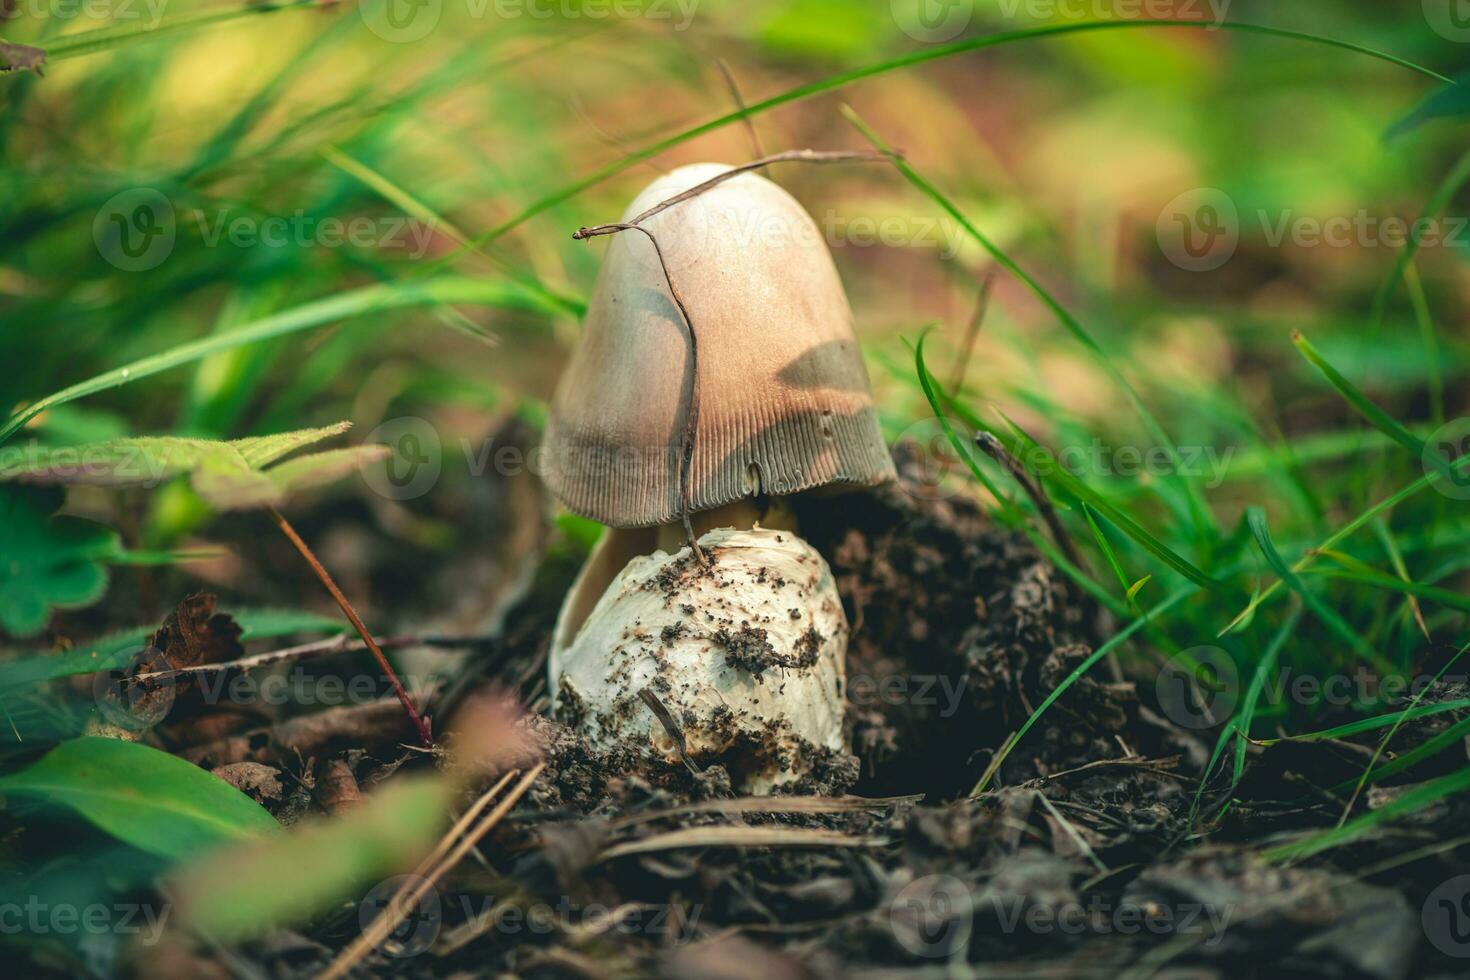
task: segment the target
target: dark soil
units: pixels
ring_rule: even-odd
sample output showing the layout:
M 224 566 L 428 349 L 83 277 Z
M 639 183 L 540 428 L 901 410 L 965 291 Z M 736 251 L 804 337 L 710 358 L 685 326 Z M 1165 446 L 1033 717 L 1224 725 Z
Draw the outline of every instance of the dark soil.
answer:
M 896 488 L 803 507 L 802 534 L 829 559 L 852 627 L 847 665 L 852 754 L 835 755 L 794 791 L 760 802 L 734 803 L 730 774 L 720 765 L 651 771 L 632 753 L 597 754 L 567 728 L 539 714 L 526 722 L 548 765 L 506 821 L 440 885 L 432 947 L 418 956 L 370 958 L 364 976 L 643 976 L 749 978 L 896 976 L 1448 977 L 1465 975 L 1470 938 L 1431 923 L 1434 909 L 1464 910 L 1470 890 L 1463 835 L 1470 806 L 1452 799 L 1369 839 L 1292 866 L 1259 856 L 1284 833 L 1333 827 L 1346 800 L 1330 788 L 1360 773 L 1374 742 L 1278 743 L 1253 755 L 1232 798 L 1220 782 L 1195 793 L 1215 733 L 1177 729 L 1136 687 L 1101 663 L 1058 700 L 994 770 L 981 797 L 968 798 L 1004 742 L 1113 627 L 1019 536 L 994 527 L 965 499 L 928 501 Z M 577 565 L 564 555 L 545 563 L 458 695 L 488 682 L 513 685 L 535 710 L 545 709 L 544 663 L 553 619 Z M 281 934 L 233 953 L 267 977 L 304 976 L 318 970 L 358 933 L 355 904 L 302 933 Z M 365 783 L 401 733 L 386 725 L 379 744 L 360 730 L 347 767 L 315 768 L 317 804 L 333 804 L 352 775 Z M 269 767 L 294 768 L 282 754 L 234 762 L 222 775 L 282 812 L 296 805 Z M 1365 793 L 1360 813 L 1465 761 L 1440 758 L 1400 774 L 1397 784 Z M 1427 742 L 1464 714 L 1451 712 L 1404 726 L 1394 742 L 1399 752 Z M 755 629 L 719 639 L 728 656 L 771 667 Z M 782 835 L 767 846 L 737 846 L 739 835 L 761 829 Z M 1448 684 L 1428 697 L 1444 701 L 1470 695 L 1464 685 Z M 701 834 L 693 842 L 662 839 L 672 832 Z

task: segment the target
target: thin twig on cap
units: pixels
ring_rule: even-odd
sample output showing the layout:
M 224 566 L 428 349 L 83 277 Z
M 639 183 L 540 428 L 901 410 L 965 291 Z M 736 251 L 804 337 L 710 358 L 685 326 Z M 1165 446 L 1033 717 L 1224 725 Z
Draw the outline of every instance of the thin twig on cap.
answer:
M 685 322 L 689 337 L 692 379 L 683 428 L 679 475 L 681 519 L 692 553 L 701 564 L 708 563 L 693 531 L 691 474 L 699 412 L 700 390 L 696 331 L 687 307 L 675 285 L 657 239 L 649 229 L 641 227 L 641 223 L 669 208 L 700 195 L 716 186 L 741 174 L 777 163 L 786 162 L 828 163 L 853 161 L 884 162 L 897 154 L 862 151 L 833 151 L 793 150 L 767 156 L 732 168 L 649 208 L 629 221 L 579 228 L 571 237 L 579 241 L 629 230 L 639 231 L 647 237 L 654 248 L 669 291 Z
M 789 162 L 825 163 L 848 162 L 885 162 L 891 159 L 891 155 L 869 151 L 837 151 L 791 150 L 771 155 L 736 166 L 649 208 L 626 223 L 594 226 L 580 228 L 572 237 L 577 240 L 614 233 L 639 224 L 673 206 L 700 195 L 716 186 L 744 173 L 778 163 Z

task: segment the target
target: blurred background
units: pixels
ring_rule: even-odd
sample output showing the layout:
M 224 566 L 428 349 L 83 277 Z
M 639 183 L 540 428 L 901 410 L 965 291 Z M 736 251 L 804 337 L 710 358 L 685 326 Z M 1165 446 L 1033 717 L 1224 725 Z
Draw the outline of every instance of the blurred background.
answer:
M 1087 327 L 1179 446 L 1199 452 L 1198 484 L 1222 529 L 1236 526 L 1247 503 L 1262 505 L 1304 545 L 1420 469 L 1373 466 L 1388 452 L 1291 346 L 1301 329 L 1337 368 L 1422 436 L 1464 414 L 1466 243 L 1460 126 L 1438 121 L 1388 131 L 1440 85 L 1422 72 L 1329 45 L 1213 28 L 1221 17 L 1367 45 L 1453 76 L 1470 50 L 1470 31 L 1453 3 L 1034 0 L 780 0 L 399 0 L 234 7 L 183 0 L 4 0 L 6 41 L 53 50 L 43 74 L 17 70 L 0 79 L 0 407 L 10 410 L 115 366 L 368 286 L 399 291 L 447 274 L 513 286 L 502 302 L 418 305 L 347 317 L 210 358 L 44 412 L 12 444 L 48 445 L 159 432 L 228 439 L 350 419 L 356 440 L 437 440 L 435 478 L 405 492 L 354 479 L 302 517 L 364 608 L 475 625 L 526 552 L 497 553 L 521 521 L 502 478 L 522 472 L 485 449 L 531 445 L 607 243 L 572 241 L 578 226 L 612 220 L 657 173 L 696 160 L 739 162 L 786 149 L 868 149 L 838 109 L 846 103 Z M 1014 276 L 998 276 L 982 328 L 972 330 L 979 292 L 995 262 L 957 222 L 885 164 L 783 165 L 767 172 L 803 202 L 825 235 L 847 286 L 889 436 L 925 440 L 935 433 L 907 344 L 929 325 L 929 367 L 977 413 L 996 407 L 1051 447 L 1150 447 L 1148 432 L 1097 358 Z M 73 492 L 69 508 L 113 523 L 135 549 L 231 549 L 186 567 L 186 580 L 274 602 L 300 598 L 300 583 L 273 570 L 292 561 L 245 519 L 212 520 L 185 483 L 152 494 Z M 661 140 L 801 86 L 988 34 L 1144 15 L 1182 18 L 1210 29 L 1126 29 L 1023 40 L 876 73 L 643 154 Z M 1143 509 L 1166 538 L 1182 525 L 1187 503 L 1148 472 L 1091 454 L 1088 476 Z M 121 574 L 90 626 L 149 620 L 166 607 L 168 570 Z M 1404 248 L 1403 226 L 1429 210 L 1439 214 L 1401 284 L 1384 287 Z M 562 530 L 586 538 L 593 531 L 564 516 Z
M 917 338 L 962 444 L 978 419 L 1028 432 L 1092 490 L 1050 482 L 1068 532 L 1084 551 L 1091 592 L 1119 625 L 1188 583 L 1164 550 L 1204 569 L 1224 586 L 1188 594 L 1119 654 L 1137 665 L 1219 642 L 1245 673 L 1271 638 L 1293 666 L 1354 663 L 1349 641 L 1387 666 L 1416 667 L 1464 630 L 1468 485 L 1444 481 L 1332 536 L 1434 468 L 1360 416 L 1293 344 L 1293 331 L 1416 439 L 1451 459 L 1470 447 L 1466 314 L 1470 301 L 1463 91 L 1447 84 L 1470 58 L 1470 17 L 1457 0 L 611 0 L 380 0 L 235 4 L 194 0 L 0 0 L 0 204 L 0 419 L 95 375 L 245 328 L 273 336 L 99 389 L 34 416 L 0 454 L 154 433 L 228 440 L 350 420 L 349 443 L 386 442 L 396 459 L 291 502 L 291 517 L 374 629 L 474 634 L 493 628 L 548 554 L 568 573 L 599 531 L 542 496 L 534 456 L 547 401 L 571 349 L 608 240 L 573 241 L 578 227 L 612 221 L 657 174 L 696 161 L 742 162 L 789 149 L 871 150 L 841 110 L 847 105 L 953 207 L 952 212 L 887 163 L 781 164 L 766 171 L 813 215 L 847 286 L 887 436 L 920 451 L 926 496 L 967 495 L 1045 545 L 1032 505 L 990 460 L 976 458 L 1004 505 L 959 460 L 917 379 Z M 112 527 L 135 557 L 112 563 L 106 582 L 0 642 L 29 680 L 96 669 L 53 662 L 123 628 L 140 644 L 185 594 L 209 589 L 229 608 L 279 606 L 337 615 L 290 545 L 256 513 L 216 515 L 186 479 L 150 489 L 71 488 L 65 511 Z M 1279 572 L 1242 518 L 1257 506 L 1283 555 L 1322 572 L 1311 617 L 1270 605 L 1253 620 L 1236 616 Z M 11 696 L 0 682 L 8 751 L 23 763 L 84 722 L 45 729 L 52 707 Z M 103 889 L 74 820 L 14 867 Z M 0 613 L 32 572 L 19 556 L 43 521 L 0 512 Z M 1254 716 L 1259 732 L 1323 728 L 1320 705 L 1274 701 Z M 86 712 L 99 704 L 86 677 L 66 679 Z M 1118 27 L 1052 36 L 1033 32 L 1100 20 Z M 561 597 L 551 588 L 537 601 L 548 622 Z M 1181 18 L 1194 26 L 1140 26 L 1140 18 Z M 998 253 L 1016 262 L 1037 288 L 997 264 Z M 1150 415 L 1179 449 L 1170 463 Z M 114 844 L 109 869 L 138 856 Z M 1005 43 L 949 52 L 985 36 Z

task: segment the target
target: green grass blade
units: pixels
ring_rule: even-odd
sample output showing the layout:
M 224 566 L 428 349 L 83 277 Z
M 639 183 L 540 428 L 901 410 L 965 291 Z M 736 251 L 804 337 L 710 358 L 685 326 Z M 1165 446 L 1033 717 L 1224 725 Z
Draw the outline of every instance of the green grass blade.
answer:
M 1443 675 L 1470 649 L 1470 645 L 1465 645 L 1443 665 L 1429 685 L 1423 685 L 1411 700 L 1407 710 L 1403 714 L 1400 720 L 1396 721 L 1377 746 L 1375 752 L 1356 785 L 1339 821 L 1339 826 L 1344 824 L 1358 798 L 1374 771 L 1375 767 L 1404 721 L 1419 704 L 1423 698 L 1438 682 Z
M 1429 309 L 1426 295 L 1415 265 L 1411 263 L 1405 273 L 1405 284 L 1425 351 L 1428 392 L 1433 423 L 1437 427 L 1445 422 L 1445 403 L 1442 358 L 1436 330 Z
M 1096 512 L 1170 567 L 1200 587 L 1213 591 L 1218 590 L 1221 584 L 1171 548 L 1084 481 L 1070 473 L 1042 446 L 1011 420 L 1006 418 L 1015 438 L 1015 444 L 1009 448 L 1016 457 L 1024 461 L 1043 460 L 1047 462 L 1047 473 L 1034 472 L 1040 478 L 1061 487 L 1077 499 L 1091 506 Z
M 1258 661 L 1250 683 L 1240 704 L 1238 714 L 1221 732 L 1197 789 L 1190 809 L 1189 822 L 1192 826 L 1200 805 L 1207 782 L 1227 747 L 1234 741 L 1231 782 L 1227 793 L 1233 792 L 1243 776 L 1249 734 L 1259 700 L 1269 676 L 1278 661 L 1280 652 L 1299 621 L 1301 606 L 1296 606 L 1291 612 Z
M 1218 531 L 1208 507 L 1193 482 L 1180 475 L 1184 470 L 1175 445 L 1105 350 L 1082 325 L 1053 295 L 978 228 L 936 187 L 917 172 L 848 107 L 843 106 L 843 114 L 876 149 L 888 156 L 894 167 L 917 189 L 947 213 L 999 264 L 1026 286 L 1076 340 L 1086 348 L 1123 392 L 1153 439 L 1165 450 L 1171 461 L 1171 478 L 1184 488 L 1196 531 L 1206 540 L 1218 538 Z
M 1300 621 L 1301 607 L 1296 605 L 1291 611 L 1286 620 L 1272 639 L 1258 664 L 1247 691 L 1236 726 L 1236 749 L 1233 761 L 1231 789 L 1238 785 L 1243 775 L 1247 743 L 1252 722 L 1270 673 L 1279 659 L 1280 653 Z
M 1463 747 L 1465 738 L 1470 737 L 1470 718 L 1465 718 L 1456 722 L 1427 741 L 1397 756 L 1394 760 L 1376 768 L 1373 773 L 1373 780 L 1382 780 L 1409 769 L 1442 752 Z M 1345 793 L 1354 785 L 1351 780 L 1330 788 L 1334 792 Z
M 1376 809 L 1339 827 L 1312 836 L 1304 840 L 1268 849 L 1261 853 L 1266 860 L 1276 862 L 1302 859 L 1349 842 L 1400 816 L 1414 814 L 1443 799 L 1470 789 L 1470 766 L 1459 771 L 1412 788 Z
M 1370 47 L 1303 32 L 1246 23 L 1223 22 L 1217 23 L 1175 19 L 1143 19 L 1057 24 L 983 36 L 925 49 L 801 85 L 645 146 L 530 204 L 506 221 L 472 240 L 477 247 L 499 238 L 526 221 L 643 162 L 694 139 L 778 107 L 816 97 L 866 79 L 929 62 L 989 48 L 1038 39 L 1093 32 L 1147 28 L 1170 28 L 1220 30 L 1261 35 L 1341 49 L 1393 64 L 1447 85 L 1454 80 L 1423 66 Z M 442 259 L 445 263 L 457 259 L 459 252 Z
M 144 20 L 132 20 L 93 30 L 80 32 L 65 36 L 45 46 L 46 60 L 50 63 L 113 49 L 127 44 L 168 34 L 183 32 L 233 20 L 292 9 L 317 7 L 317 0 L 266 0 L 235 7 L 204 9 L 150 23 Z
M 1370 317 L 1369 336 L 1376 337 L 1380 332 L 1388 301 L 1406 275 L 1421 245 L 1421 236 L 1411 233 L 1404 247 L 1399 253 L 1389 275 L 1381 285 L 1375 296 Z M 1470 178 L 1470 153 L 1463 155 L 1438 186 L 1425 207 L 1420 220 L 1437 217 Z M 1411 228 L 1419 227 L 1418 221 Z
M 1437 474 L 1431 474 L 1420 478 L 1401 490 L 1374 505 L 1325 539 L 1290 568 L 1295 573 L 1301 573 L 1311 566 L 1317 556 L 1313 552 L 1330 549 L 1359 530 L 1377 517 L 1392 510 L 1400 504 L 1421 492 L 1435 482 Z M 1256 594 L 1242 611 L 1220 630 L 1218 635 L 1222 636 L 1249 622 L 1260 606 L 1277 594 L 1284 584 L 1283 578 Z
M 1186 587 L 1169 596 L 1144 615 L 1136 619 L 1127 627 L 1104 643 L 1066 677 L 1041 703 L 1012 738 L 1008 740 L 990 767 L 989 772 L 993 773 L 1019 742 L 1024 737 L 1051 705 L 1097 663 L 1137 632 L 1178 603 L 1198 591 L 1195 587 Z M 980 780 L 969 795 L 972 799 L 984 792 L 988 783 L 988 775 Z
M 1470 709 L 1470 699 L 1458 699 L 1450 701 L 1441 702 L 1425 707 L 1415 707 L 1346 723 L 1329 729 L 1272 739 L 1261 740 L 1267 745 L 1285 741 L 1316 741 L 1340 739 L 1392 726 L 1396 727 L 1402 722 L 1460 710 Z
M 1117 615 L 1128 615 L 1127 607 L 1118 601 L 1103 587 L 1064 556 L 1058 547 L 1031 526 L 1024 513 L 1007 500 L 979 466 L 973 450 L 954 430 L 946 414 L 945 404 L 952 410 L 960 410 L 961 406 L 944 396 L 926 366 L 922 350 L 927 335 L 922 333 L 915 347 L 915 367 L 920 386 L 953 449 L 966 463 L 972 474 L 998 501 L 1008 519 L 1056 566 L 1086 592 Z M 967 423 L 978 430 L 990 431 L 988 426 L 966 419 Z
M 1297 593 L 1316 616 L 1335 634 L 1366 659 L 1377 660 L 1376 655 L 1357 632 L 1334 610 L 1317 597 L 1287 565 L 1273 544 L 1265 512 L 1258 507 L 1250 507 L 1245 517 L 1259 549 L 1269 565 L 1292 590 Z
M 1380 573 L 1369 573 L 1350 570 L 1326 569 L 1308 573 L 1332 579 L 1371 587 L 1433 602 L 1464 612 L 1470 612 L 1470 597 L 1456 591 L 1405 580 Z
M 1092 535 L 1109 566 L 1125 593 L 1126 601 L 1132 602 L 1134 591 L 1115 551 L 1095 519 L 1093 509 L 1083 502 L 1081 508 Z
M 116 387 L 246 344 L 272 339 L 335 321 L 395 309 L 453 303 L 475 304 L 553 314 L 565 311 L 547 304 L 541 296 L 508 283 L 456 277 L 447 277 L 411 283 L 369 286 L 305 304 L 236 329 L 192 341 L 83 381 L 39 400 L 13 415 L 0 429 L 0 444 L 16 433 L 27 421 L 49 408 Z
M 1364 418 L 1394 441 L 1416 455 L 1423 455 L 1424 442 L 1413 434 L 1375 404 L 1345 377 L 1333 367 L 1299 331 L 1293 331 L 1292 342 L 1309 362 L 1319 370 L 1328 381 Z M 1446 462 L 1443 475 L 1451 476 L 1449 467 Z

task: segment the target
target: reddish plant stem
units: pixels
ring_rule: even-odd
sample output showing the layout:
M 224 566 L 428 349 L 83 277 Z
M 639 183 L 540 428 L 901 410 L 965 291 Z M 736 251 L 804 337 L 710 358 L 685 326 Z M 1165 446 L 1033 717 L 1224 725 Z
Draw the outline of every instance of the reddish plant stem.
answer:
M 310 548 L 284 516 L 275 507 L 267 507 L 268 514 L 307 562 L 362 639 L 389 681 L 415 729 L 422 744 L 432 748 L 433 742 L 429 723 L 416 708 L 391 665 L 348 599 Z

